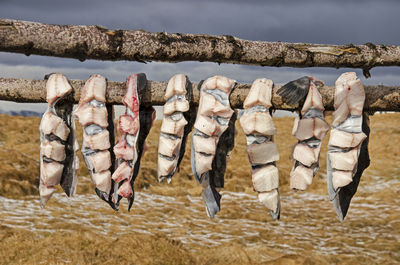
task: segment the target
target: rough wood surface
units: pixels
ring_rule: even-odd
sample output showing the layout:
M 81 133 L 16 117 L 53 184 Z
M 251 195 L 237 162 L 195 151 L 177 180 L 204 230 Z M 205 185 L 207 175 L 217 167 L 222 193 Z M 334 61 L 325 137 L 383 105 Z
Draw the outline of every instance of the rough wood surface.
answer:
M 183 61 L 201 61 L 269 66 L 314 67 L 350 67 L 363 69 L 365 75 L 369 77 L 369 69 L 376 66 L 400 66 L 400 46 L 388 45 L 376 45 L 369 43 L 362 45 L 334 45 L 278 42 L 269 42 L 242 40 L 232 36 L 219 36 L 196 34 L 187 34 L 159 32 L 153 33 L 142 30 L 112 30 L 99 26 L 54 25 L 7 19 L 0 19 L 0 51 L 61 57 L 75 58 L 82 61 L 87 59 L 108 60 L 126 60 L 143 62 L 150 61 L 178 62 Z
M 0 100 L 5 100 L 19 102 L 45 102 L 46 99 L 45 80 L 16 79 L 14 78 L 0 78 Z M 400 86 L 365 86 L 366 98 L 364 109 L 370 111 L 400 111 Z M 149 81 L 141 102 L 144 105 L 161 105 L 165 104 L 164 95 L 167 86 L 167 82 Z M 122 105 L 121 101 L 126 89 L 125 82 L 109 82 L 107 92 L 107 103 Z M 250 88 L 251 84 L 237 84 L 230 96 L 230 103 L 233 108 L 242 108 L 242 104 L 246 97 Z M 333 105 L 334 87 L 325 86 L 320 89 L 326 110 L 333 110 Z M 284 103 L 281 97 L 275 93 L 280 86 L 274 86 L 272 102 L 274 109 L 291 110 L 295 110 L 298 106 L 290 106 Z M 85 81 L 81 80 L 69 80 L 74 90 L 74 96 L 76 104 L 79 100 L 81 91 Z M 199 96 L 198 83 L 193 83 L 194 101 L 196 105 L 199 101 Z

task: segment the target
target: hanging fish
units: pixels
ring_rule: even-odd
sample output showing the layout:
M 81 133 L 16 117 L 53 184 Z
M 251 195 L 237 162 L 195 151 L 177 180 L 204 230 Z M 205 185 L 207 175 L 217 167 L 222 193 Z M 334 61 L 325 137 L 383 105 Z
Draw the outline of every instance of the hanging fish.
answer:
M 79 161 L 76 155 L 78 144 L 75 138 L 75 123 L 72 114 L 72 110 L 74 101 L 72 88 L 64 75 L 58 73 L 49 75 L 46 85 L 47 94 L 46 99 L 48 103 L 48 107 L 42 118 L 39 129 L 40 131 L 40 180 L 39 189 L 41 205 L 43 208 L 55 191 L 55 186 L 60 184 L 67 196 L 72 196 L 75 192 L 77 181 L 76 171 L 79 167 Z
M 155 116 L 155 111 L 153 107 L 140 107 L 140 97 L 147 85 L 147 79 L 144 73 L 139 74 L 133 74 L 127 78 L 126 84 L 127 88 L 125 95 L 123 99 L 123 103 L 126 107 L 125 114 L 120 116 L 119 121 L 119 129 L 122 135 L 118 142 L 114 147 L 117 168 L 111 177 L 115 182 L 113 194 L 113 200 L 117 208 L 121 199 L 128 198 L 128 211 L 131 208 L 134 200 L 134 183 L 139 171 L 141 158 L 144 152 L 145 144 L 145 140 L 152 126 Z
M 277 92 L 289 105 L 294 105 L 302 101 L 304 102 L 299 114 L 299 118 L 295 119 L 294 125 L 292 133 L 298 139 L 298 143 L 294 147 L 292 153 L 292 158 L 295 162 L 290 174 L 290 187 L 295 190 L 305 190 L 312 182 L 312 180 L 319 168 L 319 158 L 321 142 L 329 129 L 329 126 L 324 117 L 324 107 L 322 101 L 322 97 L 317 88 L 323 86 L 323 83 L 313 77 L 306 76 L 289 83 L 281 87 Z
M 369 119 L 367 114 L 362 112 L 365 99 L 365 94 L 363 85 L 354 72 L 348 72 L 341 75 L 337 80 L 335 85 L 334 108 L 332 126 L 328 147 L 327 165 L 328 181 L 328 191 L 331 202 L 332 201 L 340 221 L 343 221 L 347 213 L 352 198 L 356 192 L 363 171 L 368 167 L 370 162 L 368 150 L 368 141 L 370 131 L 369 126 Z
M 114 204 L 111 199 L 111 191 L 113 183 L 111 177 L 115 169 L 115 157 L 112 148 L 114 146 L 115 132 L 113 120 L 114 120 L 114 113 L 113 106 L 106 103 L 106 97 L 107 81 L 103 76 L 95 74 L 90 77 L 85 84 L 82 90 L 81 97 L 77 108 L 74 113 L 83 128 L 83 141 L 81 151 L 90 174 L 92 180 L 95 185 L 95 192 L 100 198 L 109 203 L 112 208 L 116 209 Z
M 170 79 L 168 83 L 164 98 L 166 102 L 164 106 L 164 116 L 161 127 L 161 131 L 159 140 L 158 157 L 158 179 L 160 182 L 165 178 L 170 182 L 172 177 L 177 170 L 184 155 L 187 138 L 192 129 L 195 117 L 195 110 L 192 99 L 192 86 L 188 78 L 183 74 L 177 74 Z
M 202 83 L 200 91 L 200 100 L 192 137 L 191 160 L 193 174 L 202 187 L 202 197 L 205 202 L 208 216 L 213 217 L 220 209 L 220 203 L 221 195 L 218 193 L 224 184 L 224 175 L 226 166 L 226 162 L 234 145 L 235 125 L 236 116 L 230 106 L 229 100 L 229 96 L 235 84 L 235 81 L 225 77 L 219 76 L 215 76 L 208 79 Z
M 249 160 L 252 166 L 252 178 L 254 190 L 258 192 L 259 201 L 265 205 L 269 209 L 273 219 L 279 219 L 280 215 L 280 198 L 278 189 L 279 183 L 279 174 L 276 165 L 276 161 L 280 159 L 277 147 L 273 141 L 273 137 L 276 133 L 272 118 L 268 109 L 272 106 L 271 101 L 273 81 L 263 78 L 254 81 L 244 102 L 244 111 L 240 119 L 241 126 L 246 135 L 247 143 L 247 149 Z

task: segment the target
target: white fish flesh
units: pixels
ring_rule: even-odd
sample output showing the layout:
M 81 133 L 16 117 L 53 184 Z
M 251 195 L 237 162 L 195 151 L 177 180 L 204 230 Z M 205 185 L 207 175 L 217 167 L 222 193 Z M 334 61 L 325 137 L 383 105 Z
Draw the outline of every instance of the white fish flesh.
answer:
M 325 84 L 313 77 L 306 76 L 290 82 L 279 89 L 277 93 L 283 97 L 288 104 L 294 105 L 305 99 L 304 103 L 301 107 L 299 115 L 301 116 L 295 119 L 292 133 L 298 139 L 298 143 L 293 147 L 292 157 L 295 162 L 290 174 L 290 187 L 295 190 L 305 190 L 310 184 L 319 167 L 319 157 L 321 141 L 322 141 L 330 127 L 324 117 L 324 108 L 321 95 L 318 88 Z
M 272 106 L 271 101 L 273 85 L 272 80 L 261 78 L 254 81 L 244 102 L 244 111 L 240 119 L 240 123 L 243 130 L 246 135 L 247 141 L 247 148 L 248 157 L 252 167 L 252 176 L 253 188 L 258 194 L 259 201 L 269 209 L 273 219 L 279 219 L 280 215 L 280 200 L 278 188 L 279 186 L 279 174 L 276 166 L 276 162 L 279 158 L 278 148 L 273 141 L 273 136 L 276 132 L 269 109 Z
M 328 147 L 327 164 L 328 186 L 328 192 L 337 214 L 340 221 L 343 221 L 347 213 L 352 198 L 356 192 L 363 171 L 368 167 L 370 162 L 369 158 L 368 149 L 369 131 L 370 133 L 368 115 L 363 112 L 363 108 L 365 97 L 363 85 L 354 72 L 348 72 L 341 75 L 335 83 L 335 88 L 333 120 Z
M 159 140 L 158 157 L 158 180 L 161 182 L 164 178 L 169 183 L 179 167 L 185 151 L 186 143 L 188 134 L 191 132 L 195 117 L 195 109 L 192 103 L 192 86 L 187 76 L 183 74 L 176 74 L 169 80 L 164 98 L 166 102 L 164 106 L 164 116 L 161 127 L 161 131 Z
M 202 185 L 202 196 L 205 203 L 208 216 L 212 218 L 220 209 L 220 202 L 221 196 L 219 193 L 220 189 L 224 187 L 224 176 L 226 168 L 227 158 L 233 148 L 234 144 L 235 129 L 234 124 L 236 119 L 236 115 L 230 106 L 229 100 L 229 96 L 235 84 L 235 81 L 225 77 L 219 76 L 215 76 L 203 81 L 200 90 L 200 100 L 196 120 L 194 124 L 194 131 L 192 137 L 191 160 L 193 173 L 196 179 Z
M 48 107 L 42 118 L 39 129 L 41 145 L 40 148 L 40 180 L 39 189 L 41 206 L 43 207 L 55 191 L 55 186 L 60 184 L 67 196 L 72 196 L 75 192 L 77 181 L 76 172 L 79 166 L 78 158 L 76 157 L 76 153 L 78 146 L 75 136 L 75 123 L 72 114 L 72 110 L 74 101 L 72 88 L 64 75 L 58 73 L 56 74 L 51 74 L 48 79 L 46 85 L 47 94 L 46 99 L 48 103 Z
M 130 210 L 134 201 L 134 183 L 139 171 L 141 158 L 144 152 L 145 140 L 152 126 L 155 116 L 155 111 L 153 107 L 140 107 L 140 97 L 147 85 L 147 79 L 145 74 L 140 73 L 138 74 L 133 74 L 127 78 L 126 85 L 126 91 L 122 101 L 126 107 L 125 114 L 120 116 L 119 121 L 119 129 L 122 135 L 118 142 L 114 147 L 114 151 L 116 162 L 116 169 L 112 176 L 113 181 L 115 181 L 112 192 L 113 196 L 112 200 L 117 209 L 122 198 L 128 199 L 128 210 Z
M 74 113 L 83 128 L 83 142 L 81 150 L 86 164 L 89 170 L 93 182 L 95 186 L 95 191 L 98 196 L 109 204 L 114 209 L 116 208 L 111 199 L 111 189 L 112 185 L 111 175 L 115 168 L 114 161 L 114 154 L 111 148 L 114 144 L 115 133 L 113 120 L 114 114 L 113 106 L 106 103 L 106 97 L 107 83 L 106 78 L 100 75 L 94 74 L 88 79 L 83 88 L 80 100 L 77 108 Z

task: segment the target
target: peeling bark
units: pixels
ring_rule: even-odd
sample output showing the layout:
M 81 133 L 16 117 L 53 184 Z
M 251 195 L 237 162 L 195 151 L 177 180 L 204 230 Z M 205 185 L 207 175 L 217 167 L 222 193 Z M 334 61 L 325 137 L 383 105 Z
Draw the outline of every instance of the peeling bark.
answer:
M 0 100 L 5 100 L 19 102 L 46 102 L 46 80 L 19 79 L 11 78 L 0 78 Z M 400 111 L 400 86 L 385 86 L 380 85 L 376 86 L 364 86 L 366 95 L 364 107 L 364 111 Z M 167 86 L 167 82 L 148 81 L 147 86 L 142 97 L 141 104 L 145 106 L 156 105 L 165 105 L 164 95 Z M 115 104 L 122 105 L 122 98 L 125 92 L 125 82 L 109 82 L 106 96 L 108 104 Z M 250 88 L 251 84 L 237 84 L 230 96 L 230 103 L 232 108 L 241 108 Z M 334 95 L 335 87 L 325 86 L 319 89 L 323 99 L 323 103 L 326 110 L 333 110 Z M 273 89 L 272 102 L 272 109 L 291 110 L 297 110 L 299 106 L 291 106 L 284 103 L 282 99 L 276 92 L 280 87 L 276 85 Z M 74 90 L 74 95 L 75 103 L 78 103 L 85 81 L 81 80 L 70 80 L 70 83 Z M 199 94 L 198 83 L 193 83 L 193 102 L 197 105 L 199 101 Z
M 377 45 L 370 43 L 362 45 L 334 45 L 278 42 L 268 42 L 244 40 L 228 35 L 220 36 L 197 34 L 187 34 L 159 32 L 153 33 L 142 30 L 112 30 L 99 26 L 54 25 L 7 19 L 0 19 L 0 51 L 60 57 L 73 58 L 83 61 L 87 59 L 106 60 L 124 60 L 144 62 L 153 61 L 173 62 L 190 61 L 243 64 L 267 66 L 314 67 L 341 67 L 362 68 L 366 77 L 370 77 L 369 70 L 376 66 L 400 66 L 400 46 L 390 45 Z

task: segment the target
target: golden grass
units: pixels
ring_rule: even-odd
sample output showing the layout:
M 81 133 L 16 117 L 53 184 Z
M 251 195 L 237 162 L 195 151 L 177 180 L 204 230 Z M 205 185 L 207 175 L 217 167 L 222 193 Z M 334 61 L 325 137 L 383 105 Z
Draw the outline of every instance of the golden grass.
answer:
M 0 264 L 258 264 L 263 260 L 271 264 L 370 264 L 375 262 L 367 255 L 350 253 L 340 255 L 315 253 L 315 246 L 307 241 L 307 237 L 326 237 L 327 230 L 333 225 L 339 227 L 335 235 L 339 236 L 341 228 L 351 231 L 365 227 L 382 232 L 375 238 L 371 238 L 366 230 L 360 237 L 373 251 L 381 251 L 383 260 L 389 262 L 400 262 L 400 245 L 398 241 L 400 228 L 400 212 L 393 212 L 374 219 L 366 218 L 361 222 L 350 219 L 341 225 L 334 221 L 334 214 L 330 210 L 329 215 L 333 224 L 326 224 L 315 228 L 314 235 L 306 235 L 302 238 L 292 238 L 288 236 L 271 233 L 267 230 L 257 230 L 259 235 L 242 239 L 243 229 L 239 221 L 235 223 L 230 235 L 236 236 L 236 240 L 216 246 L 189 248 L 187 244 L 169 238 L 162 232 L 157 233 L 152 230 L 152 235 L 136 234 L 128 230 L 120 236 L 111 237 L 66 221 L 60 225 L 70 229 L 70 232 L 59 231 L 54 233 L 34 232 L 4 226 L 0 226 Z M 6 115 L 0 115 L 0 159 L 2 167 L 0 174 L 0 196 L 23 199 L 24 195 L 38 195 L 39 167 L 39 134 L 38 129 L 40 118 L 11 117 Z M 374 204 L 379 201 L 390 205 L 394 203 L 400 189 L 400 114 L 383 114 L 371 116 L 371 132 L 370 147 L 371 165 L 365 172 L 360 185 L 365 185 L 370 182 L 379 184 L 391 180 L 395 180 L 390 187 L 379 189 L 373 192 L 366 190 L 359 191 L 356 196 L 362 199 L 365 204 Z M 161 121 L 157 121 L 152 129 L 147 141 L 148 150 L 142 160 L 142 166 L 135 185 L 136 190 L 157 194 L 177 197 L 187 208 L 192 205 L 185 196 L 200 196 L 201 189 L 193 177 L 190 164 L 190 140 L 187 146 L 186 153 L 179 172 L 174 177 L 171 184 L 158 183 L 156 176 L 157 147 Z M 244 192 L 255 195 L 251 182 L 250 167 L 245 149 L 245 136 L 237 122 L 237 135 L 226 173 L 226 185 L 224 190 Z M 323 220 L 325 214 L 324 209 L 315 209 L 313 213 L 301 212 L 301 205 L 295 210 L 283 209 L 283 220 L 279 222 L 271 222 L 270 217 L 265 212 L 255 211 L 240 213 L 240 204 L 223 205 L 223 210 L 219 215 L 224 222 L 241 218 L 268 223 L 270 228 L 285 224 L 294 226 L 298 223 L 308 223 L 310 216 L 318 216 Z M 284 196 L 299 198 L 289 188 L 289 173 L 293 163 L 289 159 L 292 146 L 297 140 L 291 134 L 293 118 L 273 118 L 279 134 L 275 138 L 281 157 L 277 164 L 280 174 L 280 191 Z M 325 177 L 328 134 L 324 139 L 320 161 L 320 169 L 306 193 L 327 194 Z M 78 194 L 93 193 L 93 187 L 79 151 L 81 167 L 78 173 L 79 177 Z M 267 239 L 280 244 L 286 244 L 303 249 L 295 254 L 282 252 L 278 249 L 257 242 L 258 238 Z M 358 244 L 352 235 L 343 235 L 326 244 L 333 247 L 340 247 L 342 242 L 351 245 Z M 166 214 L 175 211 L 183 216 L 190 213 L 185 209 L 176 209 L 164 208 L 162 214 Z M 145 212 L 137 206 L 136 212 L 152 218 L 157 218 L 157 213 Z M 82 131 L 81 127 L 77 125 L 78 139 L 81 144 Z M 222 232 L 223 226 L 215 225 L 214 232 Z M 184 227 L 182 234 L 190 231 L 192 227 Z M 58 204 L 51 199 L 50 204 Z M 191 224 L 194 232 L 196 224 Z

